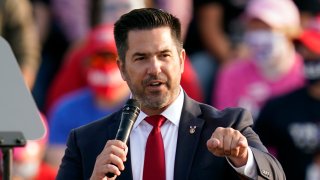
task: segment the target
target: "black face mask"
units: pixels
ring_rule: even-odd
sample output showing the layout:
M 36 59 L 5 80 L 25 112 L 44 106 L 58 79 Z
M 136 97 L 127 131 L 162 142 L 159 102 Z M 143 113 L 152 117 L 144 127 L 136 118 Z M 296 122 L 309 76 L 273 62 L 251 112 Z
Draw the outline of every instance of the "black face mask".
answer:
M 320 81 L 320 60 L 310 60 L 306 59 L 304 62 L 304 73 L 305 77 L 308 82 L 309 86 L 310 85 L 314 84 Z

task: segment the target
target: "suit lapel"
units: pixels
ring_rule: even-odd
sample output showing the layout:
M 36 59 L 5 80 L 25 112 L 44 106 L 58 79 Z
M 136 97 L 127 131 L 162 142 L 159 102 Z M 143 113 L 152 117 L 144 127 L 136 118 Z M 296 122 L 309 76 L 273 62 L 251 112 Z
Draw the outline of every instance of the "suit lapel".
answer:
M 180 121 L 178 135 L 176 154 L 175 160 L 174 175 L 174 179 L 188 179 L 192 164 L 193 160 L 199 141 L 202 129 L 204 124 L 204 120 L 197 118 L 201 113 L 200 107 L 197 103 L 192 100 L 185 94 L 185 98 Z

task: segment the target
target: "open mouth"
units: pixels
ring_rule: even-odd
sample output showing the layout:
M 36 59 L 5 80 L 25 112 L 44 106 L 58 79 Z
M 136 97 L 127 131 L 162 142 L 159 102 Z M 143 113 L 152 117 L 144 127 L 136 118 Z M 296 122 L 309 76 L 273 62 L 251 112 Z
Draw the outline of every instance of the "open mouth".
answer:
M 150 83 L 149 86 L 159 86 L 163 84 L 160 82 L 152 82 L 154 83 Z
M 149 90 L 153 90 L 157 91 L 161 89 L 166 84 L 164 82 L 160 81 L 152 81 L 148 83 L 147 86 Z

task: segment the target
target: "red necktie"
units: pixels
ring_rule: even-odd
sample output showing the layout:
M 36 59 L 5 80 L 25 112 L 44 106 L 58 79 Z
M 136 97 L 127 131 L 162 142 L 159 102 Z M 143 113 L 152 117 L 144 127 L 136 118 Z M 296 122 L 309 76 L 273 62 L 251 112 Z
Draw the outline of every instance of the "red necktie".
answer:
M 146 121 L 153 126 L 153 128 L 147 139 L 145 154 L 144 167 L 143 176 L 143 180 L 165 180 L 166 178 L 165 163 L 165 157 L 163 141 L 160 128 L 163 125 L 166 120 L 165 116 L 159 115 L 153 115 L 155 116 L 150 116 L 145 118 Z

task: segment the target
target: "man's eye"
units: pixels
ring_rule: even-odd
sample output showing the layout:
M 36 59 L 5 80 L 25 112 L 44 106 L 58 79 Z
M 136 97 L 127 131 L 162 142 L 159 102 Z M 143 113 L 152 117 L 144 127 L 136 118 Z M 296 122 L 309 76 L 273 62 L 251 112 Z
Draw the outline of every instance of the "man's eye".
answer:
M 168 57 L 170 57 L 170 54 L 162 54 L 161 56 L 165 58 Z
M 135 58 L 135 61 L 140 61 L 145 59 L 145 57 L 139 57 Z

